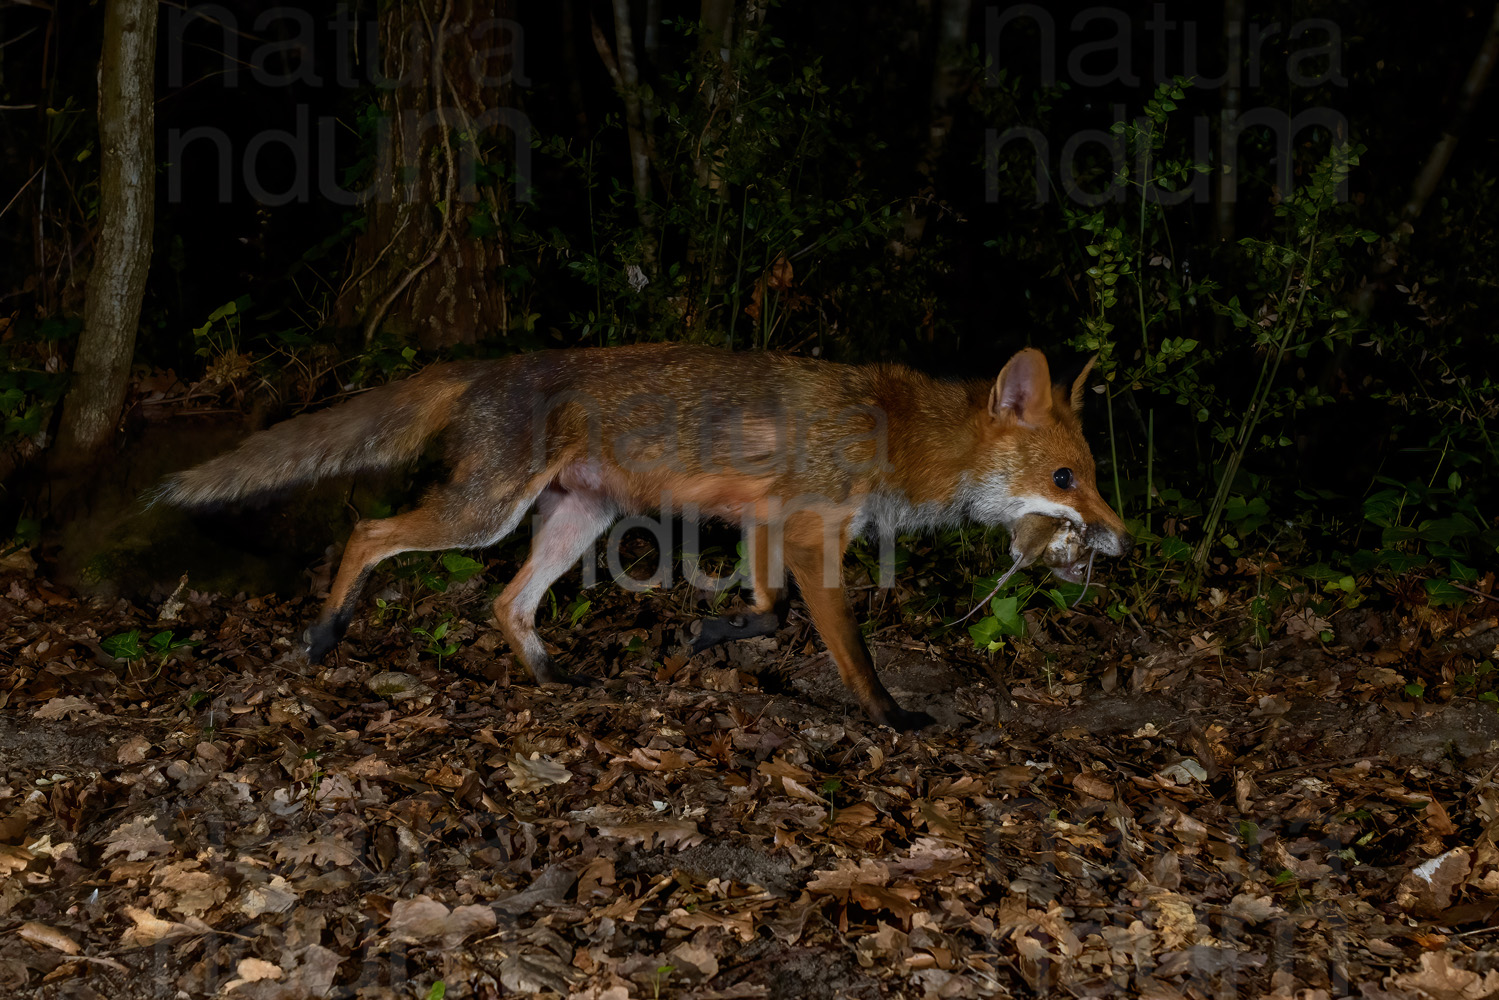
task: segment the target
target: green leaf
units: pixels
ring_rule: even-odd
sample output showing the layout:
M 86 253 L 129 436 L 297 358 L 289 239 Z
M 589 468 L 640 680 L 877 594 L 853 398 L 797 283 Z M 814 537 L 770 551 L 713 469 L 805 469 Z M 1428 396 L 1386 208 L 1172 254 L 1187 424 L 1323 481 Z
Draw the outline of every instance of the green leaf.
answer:
M 1458 607 L 1466 603 L 1470 595 L 1444 580 L 1436 579 L 1427 579 L 1424 583 L 1430 605 L 1438 607 Z
M 996 596 L 991 603 L 991 609 L 1001 635 L 1025 636 L 1026 631 L 1026 623 L 1020 612 L 1020 602 L 1018 597 L 1013 596 Z
M 461 553 L 455 552 L 448 552 L 443 555 L 441 559 L 444 568 L 448 571 L 453 582 L 462 583 L 473 577 L 484 569 L 484 564 Z
M 991 650 L 997 647 L 1003 637 L 997 619 L 992 616 L 986 616 L 969 627 L 969 635 L 978 649 Z
M 1162 537 L 1160 545 L 1162 555 L 1166 558 L 1173 561 L 1185 561 L 1192 556 L 1192 547 L 1179 537 L 1175 536 Z
M 111 655 L 123 659 L 138 659 L 146 655 L 139 642 L 140 631 L 136 629 L 123 634 L 106 638 L 100 641 L 101 648 Z

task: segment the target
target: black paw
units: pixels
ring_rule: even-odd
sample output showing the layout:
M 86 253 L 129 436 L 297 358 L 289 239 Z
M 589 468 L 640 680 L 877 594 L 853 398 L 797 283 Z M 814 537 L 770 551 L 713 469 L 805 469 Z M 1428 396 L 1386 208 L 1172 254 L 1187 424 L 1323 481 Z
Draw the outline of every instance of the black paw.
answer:
M 303 650 L 310 664 L 317 665 L 337 644 L 339 640 L 336 630 L 332 623 L 318 622 L 308 628 L 302 635 Z
M 698 637 L 691 643 L 691 654 L 696 654 L 725 642 L 774 634 L 779 626 L 779 618 L 772 612 L 729 615 L 718 618 L 702 620 Z

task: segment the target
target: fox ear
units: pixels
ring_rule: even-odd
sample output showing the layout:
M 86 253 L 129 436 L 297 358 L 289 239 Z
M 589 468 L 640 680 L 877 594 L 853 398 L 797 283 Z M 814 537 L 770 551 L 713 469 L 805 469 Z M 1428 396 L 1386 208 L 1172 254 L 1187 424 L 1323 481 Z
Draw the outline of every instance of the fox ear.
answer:
M 1098 357 L 1096 352 L 1087 361 L 1072 385 L 1070 396 L 1071 407 L 1074 413 L 1080 414 L 1084 404 L 1084 394 L 1087 379 Z
M 990 415 L 999 420 L 1012 420 L 1026 426 L 1038 426 L 1047 421 L 1052 403 L 1052 389 L 1047 361 L 1039 350 L 1028 348 L 1015 354 L 1002 370 L 990 395 L 989 406 Z

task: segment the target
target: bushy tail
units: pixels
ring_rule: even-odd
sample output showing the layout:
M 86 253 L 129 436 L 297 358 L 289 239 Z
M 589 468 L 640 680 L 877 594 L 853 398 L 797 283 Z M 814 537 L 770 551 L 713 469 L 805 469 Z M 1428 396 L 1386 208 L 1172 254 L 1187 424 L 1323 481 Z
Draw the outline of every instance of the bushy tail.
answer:
M 393 466 L 417 458 L 427 442 L 451 421 L 456 401 L 469 383 L 457 364 L 432 367 L 413 377 L 368 392 L 335 407 L 314 414 L 298 416 L 250 436 L 233 451 L 167 478 L 148 501 L 188 507 L 211 506 L 342 474 Z

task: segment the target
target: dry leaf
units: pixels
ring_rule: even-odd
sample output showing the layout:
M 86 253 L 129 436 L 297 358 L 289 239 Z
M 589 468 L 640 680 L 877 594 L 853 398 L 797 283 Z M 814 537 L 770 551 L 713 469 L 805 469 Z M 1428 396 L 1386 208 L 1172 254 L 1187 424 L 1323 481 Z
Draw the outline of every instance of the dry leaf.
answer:
M 512 774 L 505 782 L 508 787 L 517 792 L 532 793 L 553 785 L 565 783 L 572 779 L 572 773 L 567 767 L 534 752 L 529 759 L 516 753 L 509 762 Z
M 1424 953 L 1420 957 L 1420 970 L 1393 976 L 1393 983 L 1401 988 L 1416 990 L 1431 1000 L 1488 1000 L 1499 995 L 1499 971 L 1490 971 L 1483 975 L 1456 967 L 1452 963 L 1452 956 L 1445 951 Z
M 85 716 L 94 716 L 100 714 L 90 702 L 85 699 L 74 696 L 52 698 L 33 713 L 33 718 L 47 720 L 56 720 L 65 718 L 70 715 Z
M 80 950 L 79 944 L 70 937 L 57 929 L 36 921 L 29 921 L 22 924 L 17 931 L 18 935 L 25 940 L 70 955 L 77 955 Z
M 155 814 L 136 818 L 120 826 L 108 836 L 103 857 L 108 858 L 117 853 L 126 853 L 125 861 L 138 861 L 154 853 L 169 853 L 172 849 L 172 844 L 154 828 Z

